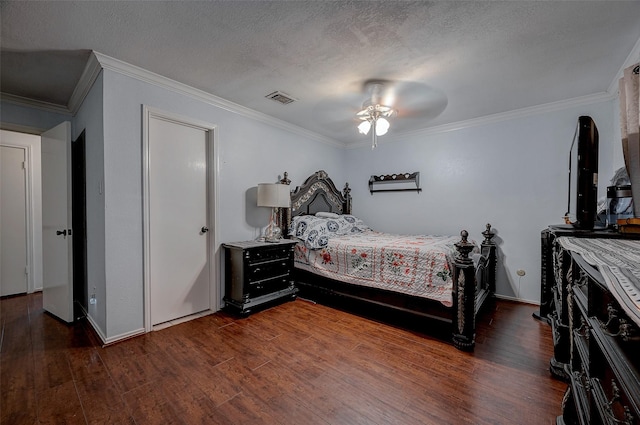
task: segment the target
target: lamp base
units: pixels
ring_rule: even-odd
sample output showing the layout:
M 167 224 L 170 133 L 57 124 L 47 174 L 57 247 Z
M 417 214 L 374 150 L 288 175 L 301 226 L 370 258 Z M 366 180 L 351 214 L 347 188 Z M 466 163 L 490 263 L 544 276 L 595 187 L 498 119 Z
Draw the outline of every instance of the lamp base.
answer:
M 267 242 L 275 243 L 279 242 L 282 238 L 282 231 L 280 227 L 276 225 L 275 220 L 275 209 L 271 215 L 271 219 L 269 225 L 265 228 L 264 237 L 264 241 Z
M 275 228 L 273 232 L 269 233 L 269 231 L 265 232 L 264 241 L 266 242 L 275 243 L 279 242 L 282 238 L 282 234 L 279 228 Z

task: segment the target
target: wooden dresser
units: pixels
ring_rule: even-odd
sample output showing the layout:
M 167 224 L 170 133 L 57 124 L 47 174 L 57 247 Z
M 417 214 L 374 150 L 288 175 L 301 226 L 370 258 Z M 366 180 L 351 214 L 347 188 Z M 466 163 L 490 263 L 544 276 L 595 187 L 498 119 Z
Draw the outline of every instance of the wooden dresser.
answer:
M 557 419 L 557 424 L 640 424 L 640 335 L 637 298 L 623 296 L 625 291 L 634 292 L 633 288 L 640 284 L 640 263 L 636 264 L 630 252 L 640 253 L 640 241 L 622 241 L 595 239 L 588 241 L 563 236 L 554 242 L 554 269 L 555 275 L 554 302 L 560 304 L 556 309 L 565 309 L 555 313 L 565 318 L 568 323 L 561 323 L 560 317 L 553 317 L 558 323 L 554 328 L 555 334 L 559 326 L 566 326 L 567 338 L 561 341 L 562 349 L 553 354 L 566 354 L 556 366 L 562 365 L 563 373 L 557 374 L 552 360 L 552 371 L 569 382 L 562 406 L 562 413 Z M 605 257 L 598 257 L 598 252 L 606 252 Z
M 540 311 L 533 316 L 550 323 L 550 317 L 554 312 L 554 294 L 555 282 L 553 262 L 553 252 L 554 240 L 559 237 L 566 236 L 585 238 L 628 239 L 640 239 L 640 234 L 623 234 L 611 229 L 597 229 L 589 230 L 576 228 L 571 225 L 559 224 L 555 225 L 550 225 L 545 229 L 541 231 L 541 280 Z
M 632 235 L 625 235 L 609 229 L 603 229 L 589 230 L 577 229 L 570 225 L 551 225 L 541 232 L 541 289 L 539 314 L 534 314 L 534 317 L 548 322 L 553 327 L 554 349 L 554 354 L 550 361 L 550 369 L 555 376 L 565 380 L 569 379 L 566 369 L 570 361 L 569 318 L 567 302 L 567 287 L 563 280 L 568 271 L 569 260 L 567 259 L 568 253 L 564 253 L 559 250 L 555 242 L 557 238 L 564 237 L 608 239 L 640 239 L 640 234 Z

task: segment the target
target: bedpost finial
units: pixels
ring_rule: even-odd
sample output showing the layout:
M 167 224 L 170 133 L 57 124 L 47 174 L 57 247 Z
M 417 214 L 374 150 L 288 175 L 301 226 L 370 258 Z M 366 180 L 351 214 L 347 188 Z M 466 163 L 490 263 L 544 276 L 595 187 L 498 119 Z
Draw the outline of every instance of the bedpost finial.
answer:
M 458 254 L 455 260 L 457 263 L 468 264 L 472 263 L 472 261 L 469 257 L 469 255 L 474 248 L 474 244 L 469 242 L 468 241 L 468 231 L 464 230 L 460 231 L 461 240 L 455 244 L 456 250 L 457 248 Z
M 483 240 L 482 244 L 493 244 L 495 243 L 491 240 L 495 235 L 496 234 L 491 231 L 491 224 L 487 222 L 486 226 L 486 230 L 482 232 L 483 235 L 485 239 Z
M 281 184 L 290 185 L 291 181 L 288 177 L 288 172 L 285 171 L 284 174 L 283 178 L 280 181 Z

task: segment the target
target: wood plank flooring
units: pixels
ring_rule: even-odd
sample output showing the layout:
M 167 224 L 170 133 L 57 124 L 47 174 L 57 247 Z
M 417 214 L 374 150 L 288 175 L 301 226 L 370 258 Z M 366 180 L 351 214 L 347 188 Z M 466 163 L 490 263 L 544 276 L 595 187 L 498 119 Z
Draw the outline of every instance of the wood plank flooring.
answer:
M 480 319 L 476 350 L 472 354 L 460 352 L 448 344 L 431 337 L 302 300 L 281 304 L 242 320 L 221 312 L 102 348 L 85 321 L 67 326 L 43 312 L 41 293 L 0 300 L 1 339 L 0 344 L 1 424 L 348 424 L 555 424 L 566 385 L 550 377 L 547 363 L 552 353 L 550 327 L 531 318 L 534 306 L 498 300 Z

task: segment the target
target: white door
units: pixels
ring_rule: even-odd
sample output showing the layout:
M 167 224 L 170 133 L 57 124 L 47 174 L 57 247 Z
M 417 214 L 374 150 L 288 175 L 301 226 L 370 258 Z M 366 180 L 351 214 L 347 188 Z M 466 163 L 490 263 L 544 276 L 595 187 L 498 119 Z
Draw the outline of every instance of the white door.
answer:
M 207 186 L 208 166 L 208 143 L 210 132 L 206 129 L 158 116 L 151 116 L 148 121 L 148 228 L 150 320 L 152 325 L 166 322 L 210 309 L 210 275 L 208 219 L 208 190 Z
M 69 122 L 65 122 L 41 135 L 42 188 L 43 260 L 43 308 L 50 313 L 64 321 L 73 322 L 72 265 L 71 192 L 71 135 Z
M 0 279 L 0 296 L 10 295 L 27 292 L 28 285 L 27 278 L 27 239 L 26 178 L 25 169 L 26 153 L 24 148 L 0 146 L 0 244 L 1 248 Z

